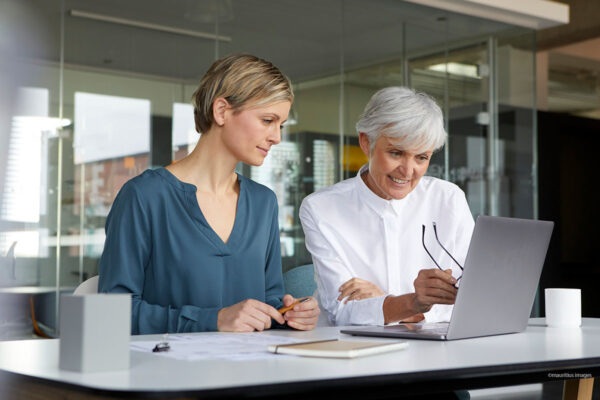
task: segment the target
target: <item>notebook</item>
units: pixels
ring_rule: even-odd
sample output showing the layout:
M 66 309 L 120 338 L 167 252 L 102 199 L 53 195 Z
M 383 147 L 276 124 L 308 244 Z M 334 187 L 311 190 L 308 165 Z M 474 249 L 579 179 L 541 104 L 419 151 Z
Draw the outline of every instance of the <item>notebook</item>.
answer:
M 388 326 L 377 326 L 343 329 L 341 333 L 361 336 L 448 340 L 521 332 L 526 328 L 532 307 L 554 224 L 554 222 L 500 217 L 479 216 L 476 221 L 455 303 L 449 323 L 423 324 L 404 324 Z
M 325 340 L 309 342 L 268 346 L 268 351 L 278 354 L 284 354 L 314 357 L 337 358 L 353 358 L 401 350 L 407 347 L 408 343 L 404 341 L 352 341 L 333 339 Z

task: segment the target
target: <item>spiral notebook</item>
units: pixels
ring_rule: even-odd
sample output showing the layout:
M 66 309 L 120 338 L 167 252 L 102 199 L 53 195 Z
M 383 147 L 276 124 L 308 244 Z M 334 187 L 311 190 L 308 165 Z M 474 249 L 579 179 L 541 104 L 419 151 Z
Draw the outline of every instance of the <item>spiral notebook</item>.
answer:
M 408 346 L 407 341 L 352 341 L 333 339 L 324 340 L 309 342 L 268 346 L 268 351 L 278 354 L 283 354 L 304 356 L 311 357 L 338 358 L 354 358 L 402 350 Z

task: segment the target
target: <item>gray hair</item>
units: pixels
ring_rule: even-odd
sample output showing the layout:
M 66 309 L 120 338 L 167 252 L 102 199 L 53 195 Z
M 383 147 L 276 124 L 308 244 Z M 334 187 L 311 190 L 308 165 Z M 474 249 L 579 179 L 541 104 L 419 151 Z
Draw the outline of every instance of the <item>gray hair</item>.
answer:
M 446 143 L 447 134 L 444 128 L 442 111 L 435 101 L 428 95 L 405 87 L 387 87 L 375 93 L 366 106 L 356 125 L 357 133 L 363 132 L 368 136 L 370 144 L 370 151 L 372 151 L 376 141 L 382 134 L 391 138 L 399 139 L 406 148 L 420 153 L 431 149 L 436 150 L 442 147 Z

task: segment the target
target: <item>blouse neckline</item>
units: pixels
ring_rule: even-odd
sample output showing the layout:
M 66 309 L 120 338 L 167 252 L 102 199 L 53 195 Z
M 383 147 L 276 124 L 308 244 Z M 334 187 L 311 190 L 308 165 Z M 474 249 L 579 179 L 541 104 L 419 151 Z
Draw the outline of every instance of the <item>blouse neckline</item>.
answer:
M 195 185 L 181 181 L 173 174 L 163 167 L 156 170 L 156 172 L 177 188 L 185 192 L 186 204 L 188 211 L 198 227 L 208 239 L 219 251 L 220 255 L 224 256 L 231 255 L 237 247 L 237 243 L 240 237 L 240 233 L 244 230 L 242 226 L 246 220 L 245 214 L 246 210 L 247 195 L 246 190 L 245 177 L 236 172 L 238 182 L 240 186 L 239 195 L 237 200 L 236 213 L 233 226 L 227 242 L 224 242 L 222 238 L 218 235 L 210 225 L 203 214 L 196 197 L 197 188 Z

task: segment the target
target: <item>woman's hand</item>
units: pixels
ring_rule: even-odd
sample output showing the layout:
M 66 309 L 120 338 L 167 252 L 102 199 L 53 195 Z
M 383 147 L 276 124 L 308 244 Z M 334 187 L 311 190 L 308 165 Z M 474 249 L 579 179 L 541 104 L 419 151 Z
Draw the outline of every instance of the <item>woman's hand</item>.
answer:
M 346 297 L 344 304 L 352 300 L 359 300 L 382 296 L 386 294 L 374 283 L 358 278 L 353 278 L 343 284 L 339 289 L 340 294 L 337 299 L 340 301 Z
M 310 300 L 296 305 L 284 314 L 284 318 L 288 325 L 292 328 L 300 330 L 312 330 L 316 326 L 320 312 L 318 304 L 315 298 L 310 297 Z M 292 295 L 286 294 L 283 299 L 284 307 L 290 306 L 297 301 Z
M 404 318 L 399 322 L 404 323 L 417 323 L 423 321 L 425 318 L 423 313 L 419 313 L 417 314 L 413 314 L 415 315 L 405 318 Z
M 271 318 L 282 324 L 286 322 L 283 317 L 274 307 L 254 299 L 248 299 L 228 307 L 222 308 L 218 313 L 217 327 L 218 331 L 239 332 L 243 332 L 262 331 L 271 327 Z
M 454 304 L 457 292 L 457 288 L 453 286 L 457 281 L 452 276 L 452 270 L 448 269 L 444 271 L 437 269 L 422 269 L 414 282 L 415 292 L 413 300 L 413 305 L 415 313 L 423 313 L 429 311 L 434 304 Z

